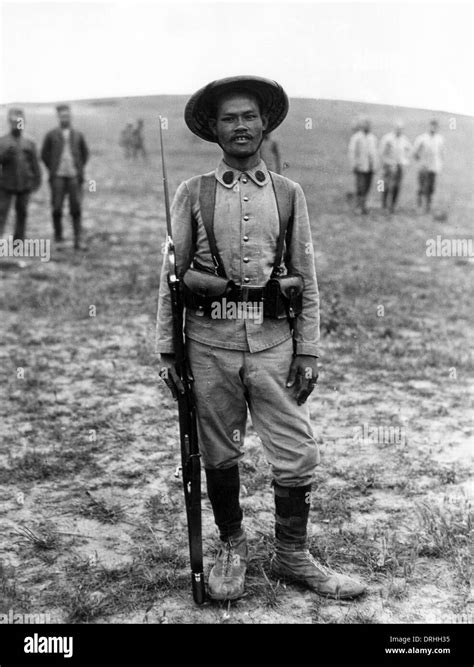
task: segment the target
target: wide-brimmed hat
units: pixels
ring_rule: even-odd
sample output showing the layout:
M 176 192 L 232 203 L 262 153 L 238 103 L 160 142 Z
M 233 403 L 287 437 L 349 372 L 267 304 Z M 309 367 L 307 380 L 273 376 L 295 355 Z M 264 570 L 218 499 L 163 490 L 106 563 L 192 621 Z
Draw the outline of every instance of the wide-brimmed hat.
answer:
M 269 133 L 279 126 L 288 113 L 289 105 L 288 97 L 283 89 L 276 81 L 259 77 L 242 75 L 217 80 L 210 83 L 193 94 L 186 105 L 184 115 L 185 121 L 190 130 L 199 137 L 211 142 L 217 141 L 209 126 L 209 118 L 213 116 L 217 99 L 223 94 L 233 90 L 246 91 L 253 94 L 259 100 L 261 113 L 267 117 L 268 123 L 265 134 Z

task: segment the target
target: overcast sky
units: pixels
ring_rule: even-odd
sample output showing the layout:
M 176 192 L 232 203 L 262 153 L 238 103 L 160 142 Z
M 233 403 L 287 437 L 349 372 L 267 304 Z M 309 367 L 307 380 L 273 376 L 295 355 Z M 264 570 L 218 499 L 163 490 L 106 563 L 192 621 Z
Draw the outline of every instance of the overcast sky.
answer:
M 109 2 L 91 1 L 29 2 L 1 0 L 0 102 L 54 101 L 114 96 L 189 93 L 213 79 L 234 74 L 253 74 L 270 77 L 280 82 L 291 96 L 356 100 L 443 110 L 474 115 L 473 90 L 473 2 L 375 2 L 234 2 L 223 0 L 212 2 Z

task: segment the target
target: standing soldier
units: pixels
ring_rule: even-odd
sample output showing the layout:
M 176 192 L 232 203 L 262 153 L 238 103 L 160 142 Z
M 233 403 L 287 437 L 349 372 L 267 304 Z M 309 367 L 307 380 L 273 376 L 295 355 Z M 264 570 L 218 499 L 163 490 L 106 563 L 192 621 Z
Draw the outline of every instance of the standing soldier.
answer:
M 362 117 L 359 122 L 359 129 L 351 137 L 348 150 L 351 167 L 355 175 L 356 185 L 356 213 L 367 214 L 366 200 L 371 186 L 373 174 L 376 168 L 377 160 L 377 141 L 375 136 L 371 131 L 371 125 L 370 120 L 366 117 Z
M 418 174 L 418 186 L 417 201 L 418 207 L 422 207 L 423 197 L 425 197 L 425 211 L 429 213 L 431 206 L 431 201 L 435 190 L 436 182 L 436 175 L 441 172 L 444 153 L 444 139 L 438 131 L 438 120 L 432 119 L 429 125 L 429 132 L 419 135 L 416 139 L 414 145 L 414 158 L 420 162 L 420 168 Z
M 386 210 L 388 202 L 390 212 L 393 214 L 399 194 L 400 187 L 403 175 L 403 170 L 409 163 L 410 156 L 412 149 L 411 143 L 403 132 L 403 122 L 397 121 L 394 126 L 394 130 L 383 136 L 380 146 L 380 153 L 382 165 L 384 187 L 382 195 L 382 208 Z
M 133 122 L 129 121 L 122 130 L 120 135 L 119 144 L 124 150 L 124 157 L 127 159 L 132 156 L 133 140 L 133 133 L 134 131 L 133 126 Z
M 144 128 L 144 123 L 143 119 L 138 119 L 136 127 L 132 130 L 132 143 L 133 157 L 136 158 L 140 152 L 142 156 L 146 160 L 147 154 L 144 143 L 144 136 L 143 132 Z
M 41 171 L 38 159 L 36 145 L 32 140 L 24 137 L 23 133 L 25 117 L 22 109 L 9 109 L 7 116 L 10 127 L 10 133 L 0 138 L 0 237 L 4 231 L 12 198 L 15 197 L 15 205 L 16 219 L 14 233 L 14 240 L 21 240 L 25 238 L 27 218 L 27 210 L 30 194 L 38 189 L 41 184 Z
M 277 141 L 272 138 L 270 134 L 265 134 L 260 148 L 261 157 L 269 170 L 280 175 L 282 171 L 281 162 L 281 158 L 279 148 Z
M 349 598 L 361 595 L 365 586 L 318 563 L 308 551 L 308 523 L 312 485 L 319 456 L 306 400 L 316 385 L 319 332 L 319 301 L 309 220 L 302 186 L 269 171 L 259 154 L 263 136 L 280 125 L 288 112 L 288 98 L 279 83 L 258 77 L 236 76 L 212 82 L 195 93 L 186 104 L 185 120 L 190 130 L 206 141 L 218 143 L 224 156 L 215 170 L 182 183 L 176 192 L 171 213 L 177 272 L 185 285 L 186 321 L 185 330 L 194 385 L 200 450 L 206 474 L 207 490 L 220 536 L 220 547 L 208 580 L 209 595 L 216 600 L 236 599 L 243 594 L 248 558 L 247 538 L 242 525 L 243 515 L 239 500 L 239 462 L 242 458 L 248 408 L 272 470 L 275 501 L 276 552 L 272 560 L 273 576 L 298 582 L 327 597 Z M 179 390 L 183 388 L 174 368 L 173 325 L 165 258 L 161 275 L 157 328 L 157 349 L 161 354 L 161 374 Z
M 56 107 L 59 121 L 59 127 L 52 130 L 46 135 L 42 146 L 41 157 L 49 172 L 49 177 L 51 192 L 52 212 L 55 240 L 58 244 L 62 244 L 63 238 L 62 215 L 64 200 L 67 194 L 69 201 L 69 208 L 73 223 L 74 241 L 74 249 L 79 250 L 87 249 L 81 243 L 82 226 L 81 222 L 82 206 L 82 188 L 84 177 L 84 169 L 89 157 L 89 150 L 83 134 L 79 131 L 71 127 L 71 113 L 69 105 L 62 104 Z

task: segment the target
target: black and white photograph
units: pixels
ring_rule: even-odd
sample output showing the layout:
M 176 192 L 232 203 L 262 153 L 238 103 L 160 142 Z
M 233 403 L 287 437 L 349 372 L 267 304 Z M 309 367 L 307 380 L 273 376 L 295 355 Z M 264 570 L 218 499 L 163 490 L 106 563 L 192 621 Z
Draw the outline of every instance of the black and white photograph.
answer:
M 166 664 L 420 664 L 472 665 L 454 634 L 471 625 L 474 599 L 471 580 L 472 496 L 474 70 L 472 2 L 157 0 L 2 0 L 0 7 L 0 375 L 0 664 L 165 664 L 159 652 L 128 661 L 129 640 L 120 655 L 120 637 L 133 629 L 148 640 L 173 637 L 176 653 Z M 113 662 L 84 640 L 91 631 L 100 643 L 103 630 L 117 639 Z M 254 637 L 255 653 L 238 626 L 275 626 Z M 345 632 L 361 638 L 352 648 Z M 185 634 L 191 624 L 205 634 Z

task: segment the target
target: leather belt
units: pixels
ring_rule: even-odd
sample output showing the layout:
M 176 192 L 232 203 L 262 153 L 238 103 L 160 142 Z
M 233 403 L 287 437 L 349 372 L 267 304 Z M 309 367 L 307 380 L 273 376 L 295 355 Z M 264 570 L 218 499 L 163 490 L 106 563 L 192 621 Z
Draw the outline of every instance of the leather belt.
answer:
M 265 287 L 255 287 L 243 285 L 236 285 L 227 296 L 227 302 L 233 303 L 262 302 L 265 300 Z

